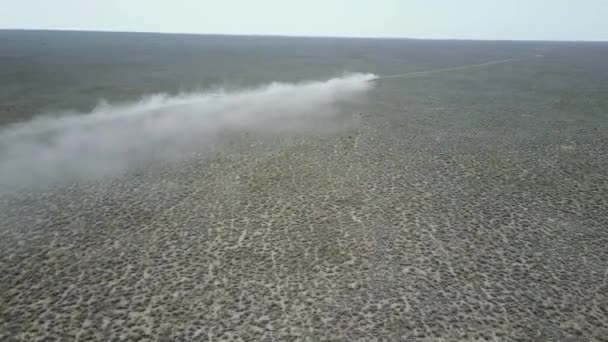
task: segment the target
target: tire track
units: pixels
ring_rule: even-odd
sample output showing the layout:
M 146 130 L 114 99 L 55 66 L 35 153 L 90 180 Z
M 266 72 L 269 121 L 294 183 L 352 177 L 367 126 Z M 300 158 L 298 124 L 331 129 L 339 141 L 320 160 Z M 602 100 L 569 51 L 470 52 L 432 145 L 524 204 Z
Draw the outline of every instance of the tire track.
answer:
M 371 80 L 372 81 L 376 81 L 388 79 L 406 78 L 410 78 L 423 77 L 435 74 L 447 72 L 452 72 L 472 69 L 476 68 L 480 68 L 502 64 L 515 62 L 530 59 L 534 57 L 527 57 L 525 58 L 514 58 L 491 61 L 477 64 L 464 65 L 460 66 L 445 68 L 434 69 L 423 71 L 405 73 L 380 76 Z M 543 57 L 538 55 L 535 57 Z

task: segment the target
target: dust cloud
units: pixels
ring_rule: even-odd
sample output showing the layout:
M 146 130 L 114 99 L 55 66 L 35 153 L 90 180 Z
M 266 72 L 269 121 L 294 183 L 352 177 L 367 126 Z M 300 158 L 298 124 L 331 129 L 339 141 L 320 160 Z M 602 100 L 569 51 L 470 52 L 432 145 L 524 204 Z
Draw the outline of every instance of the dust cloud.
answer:
M 185 152 L 201 150 L 207 145 L 212 144 L 223 134 L 244 129 L 261 133 L 291 132 L 321 124 L 336 114 L 342 104 L 355 102 L 374 85 L 372 74 L 351 74 L 325 81 L 293 83 L 272 83 L 259 87 L 237 91 L 217 91 L 174 95 L 160 94 L 143 97 L 139 102 L 123 104 L 112 104 L 102 103 L 89 113 L 65 113 L 59 116 L 40 115 L 28 122 L 13 124 L 0 129 L 0 186 L 7 187 L 23 185 L 44 184 L 61 180 L 88 179 L 117 174 L 154 160 L 169 161 L 176 156 Z

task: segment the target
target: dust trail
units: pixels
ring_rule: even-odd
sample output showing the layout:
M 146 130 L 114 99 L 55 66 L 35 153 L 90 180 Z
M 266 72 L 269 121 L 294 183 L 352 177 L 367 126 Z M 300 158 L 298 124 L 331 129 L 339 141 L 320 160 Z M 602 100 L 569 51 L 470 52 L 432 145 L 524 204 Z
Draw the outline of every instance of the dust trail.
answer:
M 58 117 L 41 116 L 25 123 L 10 125 L 0 130 L 0 189 L 5 186 L 40 184 L 61 180 L 86 179 L 115 174 L 154 160 L 169 160 L 183 153 L 203 150 L 205 146 L 212 144 L 223 134 L 244 129 L 260 132 L 281 132 L 308 129 L 323 125 L 337 113 L 340 105 L 358 100 L 373 85 L 369 80 L 377 76 L 370 74 L 351 74 L 321 82 L 285 83 L 272 83 L 261 87 L 236 92 L 192 93 L 173 96 L 164 94 L 149 96 L 138 102 L 119 105 L 101 104 L 90 113 L 68 114 Z
M 530 58 L 509 58 L 511 59 L 496 60 L 477 64 L 473 64 L 454 67 L 435 69 L 424 71 L 413 72 L 380 76 L 371 80 L 372 81 L 400 78 L 411 78 L 428 76 L 433 74 L 466 70 L 470 69 L 479 68 L 501 64 L 510 63 L 527 59 Z

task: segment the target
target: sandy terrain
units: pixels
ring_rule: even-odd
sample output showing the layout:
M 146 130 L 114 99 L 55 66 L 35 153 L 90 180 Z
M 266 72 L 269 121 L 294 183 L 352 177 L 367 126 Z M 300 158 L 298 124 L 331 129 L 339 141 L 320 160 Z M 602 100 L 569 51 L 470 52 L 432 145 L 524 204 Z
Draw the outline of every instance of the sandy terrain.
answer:
M 0 341 L 100 341 L 123 340 L 191 341 L 322 341 L 414 340 L 418 341 L 606 341 L 608 331 L 608 187 L 605 100 L 591 89 L 572 94 L 562 89 L 548 87 L 544 97 L 531 96 L 528 89 L 514 91 L 521 80 L 515 77 L 508 82 L 488 69 L 478 69 L 468 75 L 456 72 L 431 75 L 423 80 L 386 80 L 375 90 L 369 103 L 348 115 L 349 126 L 331 134 L 266 137 L 243 135 L 222 146 L 219 152 L 181 163 L 154 167 L 124 178 L 2 197 L 0 229 Z M 491 68 L 509 76 L 516 66 L 502 65 Z

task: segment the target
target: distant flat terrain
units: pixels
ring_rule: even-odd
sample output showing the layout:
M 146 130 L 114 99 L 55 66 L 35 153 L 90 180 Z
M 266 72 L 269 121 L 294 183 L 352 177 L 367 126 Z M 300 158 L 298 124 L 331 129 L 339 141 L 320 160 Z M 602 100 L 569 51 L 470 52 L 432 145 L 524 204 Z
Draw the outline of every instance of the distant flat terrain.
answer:
M 68 32 L 0 31 L 0 119 L 3 124 L 27 120 L 35 114 L 70 109 L 87 112 L 100 100 L 127 101 L 149 93 L 198 89 L 220 84 L 241 88 L 276 81 L 323 80 L 347 70 L 387 75 L 454 68 L 417 77 L 379 80 L 366 101 L 339 114 L 347 124 L 340 130 L 291 134 L 234 133 L 215 149 L 181 161 L 154 164 L 119 177 L 0 194 L 0 341 L 91 341 L 136 340 L 165 341 L 372 341 L 606 341 L 608 330 L 608 72 L 607 43 L 493 42 L 196 36 Z M 457 67 L 509 59 L 515 61 L 465 69 Z

